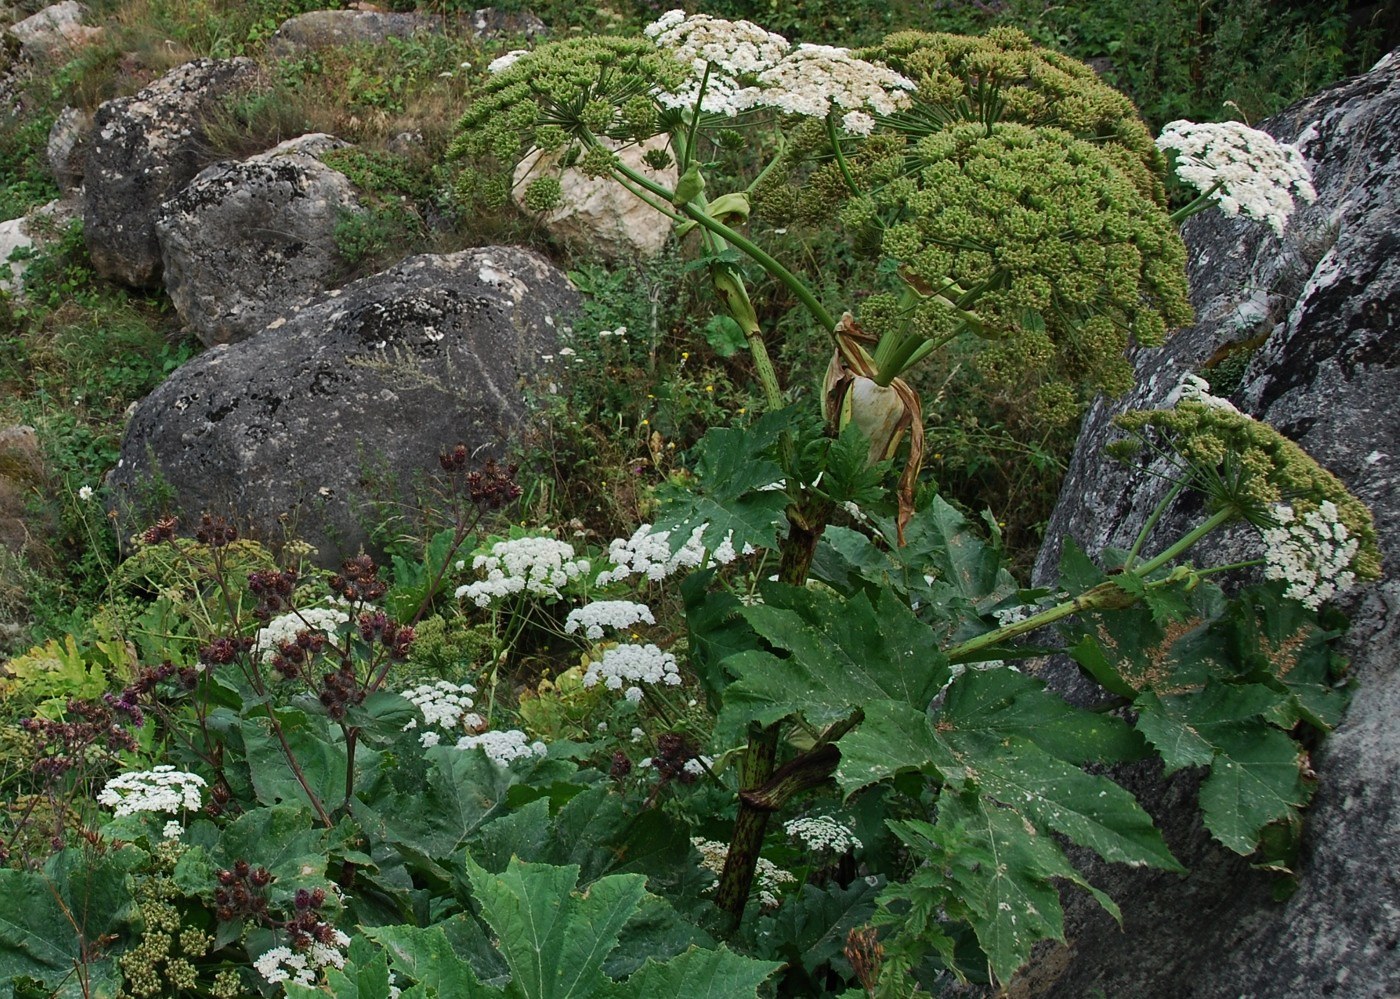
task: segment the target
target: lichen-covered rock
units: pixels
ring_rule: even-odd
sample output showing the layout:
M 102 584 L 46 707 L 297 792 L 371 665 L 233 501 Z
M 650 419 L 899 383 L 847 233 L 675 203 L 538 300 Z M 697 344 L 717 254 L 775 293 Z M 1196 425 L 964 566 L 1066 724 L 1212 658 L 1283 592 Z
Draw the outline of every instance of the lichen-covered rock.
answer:
M 320 10 L 297 15 L 282 23 L 268 42 L 268 52 L 272 57 L 285 58 L 326 48 L 354 44 L 377 44 L 392 38 L 408 38 L 421 33 L 441 33 L 444 27 L 440 18 L 429 14 L 347 10 Z
M 75 50 L 93 42 L 102 36 L 103 28 L 83 24 L 87 9 L 75 0 L 63 0 L 11 25 L 5 32 L 19 43 L 22 56 L 32 61 L 66 57 Z
M 461 441 L 472 449 L 497 447 L 518 426 L 524 411 L 522 387 L 553 348 L 555 331 L 578 301 L 564 274 L 533 252 L 494 246 L 445 255 L 422 255 L 329 294 L 246 341 L 213 348 L 179 369 L 138 406 L 124 437 L 119 465 L 108 478 L 124 535 L 139 531 L 161 509 L 149 503 L 157 476 L 185 523 L 205 512 L 232 516 L 258 538 L 275 541 L 290 532 L 318 547 L 322 564 L 333 565 L 369 543 L 369 529 L 385 516 L 371 501 L 403 502 L 412 483 L 437 467 L 437 455 Z
M 475 36 L 482 39 L 492 39 L 504 37 L 516 38 L 520 37 L 533 38 L 547 34 L 547 27 L 538 17 L 528 10 L 511 11 L 492 7 L 476 9 L 471 16 L 470 23 Z
M 24 273 L 27 268 L 30 254 L 43 248 L 63 232 L 77 217 L 77 205 L 73 200 L 51 202 L 33 209 L 21 218 L 0 222 L 0 290 L 20 300 L 25 297 Z
M 335 249 L 334 232 L 339 214 L 360 208 L 352 186 L 346 177 L 318 160 L 320 155 L 348 144 L 322 133 L 295 138 L 241 162 L 220 162 L 201 171 L 182 192 L 167 201 L 156 227 L 163 257 L 165 286 L 178 313 L 206 345 L 244 340 L 275 319 L 337 285 L 345 267 Z
M 590 252 L 618 262 L 656 256 L 664 248 L 671 229 L 671 220 L 607 177 L 589 177 L 576 167 L 558 170 L 557 155 L 536 149 L 527 154 L 517 166 L 513 178 L 513 198 L 524 209 L 530 182 L 539 177 L 557 177 L 563 192 L 557 206 L 540 215 L 540 221 L 553 238 L 566 245 L 586 246 Z M 658 171 L 642 160 L 649 150 L 667 148 L 663 137 L 617 149 L 619 160 L 666 188 L 674 188 L 678 178 L 674 164 Z
M 1122 932 L 1090 904 L 1072 898 L 1066 930 L 1069 944 L 1023 984 L 1025 994 L 1073 999 L 1095 993 L 1144 999 L 1388 999 L 1400 993 L 1400 876 L 1395 861 L 1400 835 L 1400 412 L 1400 136 L 1400 60 L 1392 56 L 1372 71 L 1294 105 L 1260 126 L 1277 138 L 1297 144 L 1312 168 L 1319 201 L 1296 212 L 1281 239 L 1265 225 L 1209 213 L 1185 226 L 1197 325 L 1176 335 L 1164 349 L 1137 357 L 1139 387 L 1123 401 L 1096 404 L 1088 415 L 1038 567 L 1038 579 L 1049 580 L 1066 533 L 1088 551 L 1129 546 L 1166 487 L 1161 479 L 1120 466 L 1101 455 L 1117 411 L 1160 407 L 1183 372 L 1220 379 L 1226 367 L 1248 360 L 1232 402 L 1293 438 L 1372 506 L 1385 559 L 1385 578 L 1348 600 L 1352 626 L 1343 643 L 1360 689 L 1343 723 L 1312 757 L 1320 787 L 1308 813 L 1298 891 L 1284 904 L 1271 900 L 1272 878 L 1212 842 L 1198 820 L 1192 775 L 1183 772 L 1165 781 L 1147 768 L 1126 775 L 1191 873 L 1186 877 L 1091 864 L 1089 879 L 1120 901 L 1125 921 Z M 1192 554 L 1203 565 L 1259 555 L 1251 530 L 1240 530 Z M 1146 548 L 1152 552 L 1201 515 L 1189 500 L 1165 517 Z M 1075 673 L 1059 665 L 1046 678 L 1073 696 L 1082 689 Z
M 81 189 L 86 166 L 87 142 L 93 122 L 93 113 L 72 107 L 65 107 L 59 114 L 51 127 L 46 148 L 46 154 L 51 172 L 59 188 L 65 195 L 75 193 Z
M 202 59 L 177 67 L 132 97 L 107 101 L 96 112 L 85 169 L 84 204 L 84 233 L 91 260 L 98 275 L 137 287 L 153 287 L 160 282 L 161 256 L 154 223 L 165 200 L 180 191 L 207 162 L 202 122 L 224 96 L 253 80 L 256 71 L 252 60 L 240 58 L 231 60 Z

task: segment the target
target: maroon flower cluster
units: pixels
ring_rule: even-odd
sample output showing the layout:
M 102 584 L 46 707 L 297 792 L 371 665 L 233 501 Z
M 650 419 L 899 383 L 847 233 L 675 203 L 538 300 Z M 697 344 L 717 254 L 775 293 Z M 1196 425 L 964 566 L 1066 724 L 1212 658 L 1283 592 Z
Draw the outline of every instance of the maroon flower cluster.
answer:
M 350 707 L 363 702 L 365 698 L 365 692 L 360 683 L 352 664 L 347 662 L 337 670 L 324 675 L 318 698 L 333 720 L 340 721 L 345 717 Z
M 300 951 L 309 947 L 313 941 L 329 946 L 334 946 L 336 928 L 322 918 L 321 909 L 327 899 L 324 889 L 317 888 L 313 890 L 298 889 L 294 897 L 294 916 L 284 924 L 294 950 Z
M 255 612 L 258 618 L 264 622 L 290 608 L 294 591 L 298 580 L 298 575 L 296 569 L 288 569 L 284 571 L 270 570 L 261 570 L 251 573 L 248 578 L 249 588 L 259 601 Z
M 233 662 L 240 654 L 246 654 L 252 647 L 254 639 L 235 637 L 221 637 L 200 648 L 198 655 L 199 662 L 208 667 L 223 665 Z
M 202 544 L 215 548 L 225 547 L 238 539 L 238 530 L 232 523 L 222 516 L 212 516 L 206 513 L 201 516 L 200 524 L 195 531 L 195 539 Z
M 127 727 L 130 715 L 103 701 L 72 699 L 67 704 L 63 721 L 30 716 L 20 722 L 20 728 L 32 737 L 39 758 L 32 767 L 37 775 L 57 779 L 83 762 L 91 748 L 99 747 L 113 754 L 137 749 L 136 741 Z
M 332 591 L 352 603 L 377 601 L 387 590 L 387 584 L 378 577 L 378 567 L 370 556 L 362 553 L 343 563 L 342 573 L 331 576 L 329 584 Z
M 415 638 L 415 630 L 411 627 L 402 625 L 382 612 L 360 614 L 358 621 L 359 632 L 362 639 L 371 645 L 378 644 L 387 649 L 392 657 L 400 660 L 405 659 Z
M 325 634 L 301 629 L 293 640 L 279 642 L 276 650 L 271 659 L 271 666 L 285 679 L 294 679 L 300 676 L 313 659 L 322 653 L 327 642 Z
M 216 872 L 217 887 L 214 894 L 216 916 L 222 923 L 249 917 L 262 921 L 266 920 L 268 901 L 266 889 L 275 878 L 265 867 L 252 868 L 246 860 L 238 859 L 230 870 L 221 869 Z
M 178 520 L 174 517 L 167 517 L 158 520 L 140 536 L 145 544 L 152 545 L 173 540 L 178 529 Z

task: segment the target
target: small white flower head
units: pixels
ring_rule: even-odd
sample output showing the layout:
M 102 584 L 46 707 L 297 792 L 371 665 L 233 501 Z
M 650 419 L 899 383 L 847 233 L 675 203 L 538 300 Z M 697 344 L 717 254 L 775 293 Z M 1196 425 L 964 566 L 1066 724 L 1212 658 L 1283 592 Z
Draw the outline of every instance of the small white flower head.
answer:
M 529 50 L 519 49 L 509 52 L 491 61 L 487 67 L 487 73 L 493 75 L 503 72 L 520 60 L 530 54 Z
M 1317 197 L 1306 161 L 1294 146 L 1279 142 L 1268 134 L 1237 122 L 1201 123 L 1179 120 L 1167 124 L 1156 141 L 1160 149 L 1176 151 L 1175 172 L 1180 179 L 1203 193 L 1214 191 L 1213 198 L 1227 216 L 1244 215 L 1267 223 L 1280 235 L 1294 208 L 1294 196 L 1310 204 Z
M 824 119 L 832 110 L 844 113 L 843 124 L 849 119 L 848 131 L 865 135 L 866 118 L 850 118 L 849 112 L 871 112 L 890 115 L 911 103 L 910 93 L 917 88 L 914 82 L 883 65 L 854 57 L 848 49 L 829 46 L 804 44 L 799 46 L 773 67 L 759 74 L 758 85 L 761 92 L 755 103 L 777 108 L 787 113 Z M 873 130 L 872 118 L 868 127 Z
M 601 658 L 590 663 L 583 679 L 584 687 L 591 688 L 602 682 L 607 689 L 618 690 L 629 687 L 624 696 L 635 702 L 641 699 L 641 684 L 663 684 L 675 686 L 682 682 L 675 656 L 653 644 L 642 645 L 624 644 L 606 650 Z
M 1265 546 L 1265 578 L 1286 581 L 1285 595 L 1315 610 L 1327 600 L 1354 587 L 1356 580 L 1353 563 L 1361 544 L 1340 521 L 1335 503 L 1325 501 L 1299 518 L 1291 505 L 1279 504 L 1273 508 L 1273 518 L 1277 525 L 1261 530 Z
M 402 692 L 402 696 L 414 704 L 422 714 L 425 724 L 448 730 L 459 728 L 467 712 L 475 705 L 471 695 L 476 693 L 476 688 L 468 682 L 458 685 L 444 679 L 432 683 L 420 685 Z M 416 718 L 405 725 L 404 730 L 418 727 Z
M 595 601 L 572 611 L 567 616 L 564 628 L 566 634 L 572 634 L 583 628 L 585 637 L 591 640 L 602 639 L 605 628 L 625 629 L 640 623 L 656 624 L 653 613 L 646 604 L 628 601 L 618 600 L 614 601 Z
M 1210 394 L 1210 384 L 1204 379 L 1187 371 L 1164 401 L 1163 408 L 1172 408 L 1182 401 L 1195 402 L 1210 407 L 1224 410 L 1235 413 L 1239 413 L 1238 409 L 1226 399 Z
M 599 573 L 595 584 L 602 587 L 634 575 L 644 576 L 648 581 L 658 582 L 684 569 L 697 568 L 705 561 L 705 551 L 701 539 L 707 525 L 698 526 L 679 550 L 671 552 L 670 531 L 653 532 L 650 524 L 644 524 L 628 539 L 615 539 L 609 543 L 608 556 L 613 568 Z
M 90 501 L 94 494 L 94 490 L 91 486 L 85 485 L 79 489 L 77 494 L 79 499 L 84 502 Z
M 311 607 L 300 609 L 273 619 L 257 633 L 256 654 L 262 662 L 267 663 L 271 661 L 281 643 L 294 641 L 301 631 L 324 634 L 328 638 L 335 639 L 339 626 L 350 621 L 349 613 L 337 607 Z
M 815 853 L 839 857 L 852 850 L 860 849 L 864 846 L 848 827 L 831 816 L 814 816 L 790 820 L 783 825 L 790 839 Z
M 289 981 L 313 989 L 317 984 L 323 969 L 327 967 L 343 969 L 345 962 L 344 949 L 349 946 L 350 940 L 342 931 L 334 930 L 330 944 L 313 941 L 305 950 L 297 952 L 286 946 L 273 947 L 254 960 L 253 966 L 268 983 L 277 984 Z
M 118 817 L 144 812 L 178 815 L 183 811 L 197 811 L 202 805 L 201 789 L 207 785 L 203 778 L 195 774 L 176 770 L 172 765 L 160 765 L 149 771 L 129 772 L 109 780 L 97 797 L 98 803 L 112 808 Z
M 762 908 L 775 908 L 779 903 L 777 892 L 781 885 L 796 883 L 796 877 L 788 871 L 781 869 L 765 858 L 760 857 L 757 863 L 754 884 Z M 728 854 L 728 845 L 719 841 L 707 840 L 702 837 L 693 837 L 691 841 L 701 855 L 701 866 L 714 875 L 710 890 L 718 885 L 718 879 L 723 870 Z
M 162 830 L 162 838 L 168 840 L 179 839 L 183 832 L 183 825 L 177 820 L 170 820 L 165 823 Z
M 563 588 L 572 581 L 589 572 L 591 563 L 585 559 L 576 559 L 573 547 L 566 542 L 543 536 L 529 536 L 494 543 L 487 554 L 475 556 L 472 563 L 472 570 L 486 574 L 482 580 L 459 587 L 455 597 L 471 599 L 478 607 L 489 607 L 495 600 L 515 594 L 552 598 L 561 597 Z
M 525 733 L 519 730 L 504 730 L 502 731 L 487 731 L 476 735 L 463 737 L 456 742 L 457 750 L 467 750 L 480 747 L 497 766 L 506 767 L 512 760 L 546 756 L 548 747 L 541 741 L 528 742 Z

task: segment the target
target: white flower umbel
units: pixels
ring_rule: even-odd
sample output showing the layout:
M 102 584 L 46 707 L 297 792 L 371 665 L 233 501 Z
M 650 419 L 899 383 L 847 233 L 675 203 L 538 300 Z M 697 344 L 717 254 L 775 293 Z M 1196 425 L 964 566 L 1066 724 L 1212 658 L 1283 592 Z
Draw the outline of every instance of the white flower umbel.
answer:
M 625 629 L 639 623 L 656 624 L 654 616 L 647 604 L 618 600 L 593 602 L 570 612 L 567 617 L 564 628 L 565 633 L 572 634 L 582 629 L 586 638 L 594 640 L 604 637 L 604 628 Z
M 1294 146 L 1279 142 L 1268 134 L 1237 122 L 1201 123 L 1179 120 L 1167 124 L 1156 141 L 1160 149 L 1176 151 L 1175 171 L 1178 177 L 1204 194 L 1210 193 L 1225 215 L 1243 215 L 1268 223 L 1280 235 L 1294 208 L 1294 197 L 1312 203 L 1317 197 L 1306 162 Z
M 871 112 L 888 115 L 911 104 L 910 93 L 917 88 L 914 82 L 883 65 L 856 58 L 846 49 L 829 46 L 804 44 L 799 46 L 773 67 L 759 74 L 757 104 L 774 107 L 788 113 L 820 118 L 835 110 L 843 114 L 842 124 L 849 131 L 865 135 L 873 126 L 873 120 L 851 116 L 849 112 Z
M 765 908 L 776 908 L 779 903 L 777 892 L 781 885 L 795 883 L 797 879 L 792 873 L 778 867 L 765 858 L 759 857 L 756 867 L 754 884 L 757 889 L 760 905 Z M 701 855 L 701 866 L 716 876 L 709 889 L 718 885 L 718 879 L 723 870 L 728 854 L 728 845 L 721 842 L 694 836 L 691 841 Z
M 511 51 L 491 61 L 487 67 L 487 72 L 493 75 L 504 71 L 512 66 L 522 58 L 530 54 L 529 50 L 520 49 Z
M 253 961 L 254 968 L 268 983 L 277 984 L 290 981 L 308 988 L 315 988 L 322 969 L 327 967 L 344 968 L 345 957 L 342 952 L 350 943 L 349 939 L 343 932 L 335 930 L 333 940 L 334 946 L 314 941 L 305 951 L 297 952 L 286 946 L 273 947 Z
M 486 573 L 483 580 L 459 587 L 455 593 L 459 599 L 465 597 L 484 608 L 499 598 L 519 593 L 548 598 L 561 596 L 561 591 L 568 583 L 589 571 L 590 563 L 585 559 L 576 559 L 573 547 L 566 542 L 547 537 L 533 536 L 498 542 L 492 545 L 489 555 L 476 555 L 472 564 L 473 570 Z
M 485 731 L 477 735 L 463 737 L 456 742 L 457 750 L 467 750 L 479 747 L 483 749 L 489 758 L 499 766 L 506 767 L 512 760 L 546 756 L 547 746 L 541 741 L 529 742 L 525 732 L 518 730 Z
M 426 725 L 449 731 L 458 730 L 463 724 L 472 729 L 482 726 L 484 722 L 480 715 L 470 711 L 475 705 L 470 695 L 476 693 L 476 688 L 469 683 L 457 685 L 445 680 L 440 680 L 433 683 L 420 685 L 402 692 L 402 696 L 416 705 L 422 714 Z M 441 733 L 429 731 L 421 735 L 420 742 L 426 748 L 437 745 L 441 740 Z M 403 727 L 404 731 L 416 728 L 419 722 L 413 718 Z
M 94 490 L 91 486 L 85 485 L 78 490 L 78 498 L 82 501 L 86 502 L 92 498 L 94 494 Z
M 1210 394 L 1210 384 L 1204 379 L 1190 372 L 1183 374 L 1177 385 L 1164 401 L 1163 408 L 1173 408 L 1182 401 L 1196 402 L 1209 407 L 1220 409 L 1239 414 L 1238 409 L 1226 399 Z
M 339 626 L 349 621 L 349 613 L 334 607 L 309 607 L 272 619 L 265 627 L 259 630 L 256 642 L 257 654 L 262 662 L 270 661 L 280 643 L 294 641 L 301 631 L 320 632 L 333 640 Z
M 1353 587 L 1357 579 L 1351 567 L 1359 549 L 1359 542 L 1340 521 L 1336 507 L 1331 501 L 1325 501 L 1299 519 L 1291 505 L 1279 504 L 1272 508 L 1273 517 L 1278 526 L 1261 530 L 1265 546 L 1265 577 L 1289 582 L 1284 595 L 1315 610 L 1325 601 Z
M 696 528 L 683 546 L 675 552 L 671 551 L 669 531 L 652 532 L 651 524 L 643 524 L 629 539 L 613 539 L 609 544 L 608 557 L 614 567 L 599 574 L 595 584 L 601 587 L 633 575 L 641 575 L 654 582 L 662 580 L 683 569 L 700 567 L 706 554 L 701 540 L 706 524 Z
M 794 819 L 784 823 L 784 829 L 790 839 L 801 844 L 814 853 L 841 856 L 852 850 L 862 848 L 863 844 L 847 826 L 830 816 L 814 816 Z
M 584 687 L 591 688 L 602 682 L 607 689 L 618 690 L 628 687 L 626 694 L 630 700 L 636 701 L 641 699 L 640 683 L 676 686 L 682 683 L 675 656 L 653 644 L 642 645 L 624 644 L 606 650 L 600 659 L 590 663 L 583 679 Z
M 198 810 L 202 804 L 201 789 L 206 786 L 205 779 L 195 774 L 176 770 L 172 765 L 161 765 L 150 771 L 129 772 L 109 780 L 97 797 L 98 803 L 114 809 L 115 815 L 119 817 L 141 812 L 170 814 Z
M 672 10 L 644 29 L 644 34 L 653 40 L 659 48 L 672 52 L 675 58 L 691 67 L 693 78 L 676 92 L 656 92 L 654 96 L 664 107 L 689 108 L 695 104 L 701 82 L 708 76 L 700 106 L 702 111 L 733 116 L 753 106 L 760 92 L 745 84 L 758 74 L 778 63 L 792 46 L 786 39 L 745 20 L 730 21 L 703 14 L 687 15 L 681 10 Z

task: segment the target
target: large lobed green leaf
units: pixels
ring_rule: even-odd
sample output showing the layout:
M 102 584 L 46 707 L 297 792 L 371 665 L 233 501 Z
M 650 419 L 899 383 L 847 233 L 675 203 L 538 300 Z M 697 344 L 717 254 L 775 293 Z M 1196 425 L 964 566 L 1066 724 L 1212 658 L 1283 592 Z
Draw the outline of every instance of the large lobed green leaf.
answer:
M 873 598 L 865 592 L 846 598 L 828 591 L 769 583 L 762 586 L 763 603 L 742 609 L 743 618 L 776 650 L 739 652 L 725 660 L 726 669 L 739 678 L 727 687 L 716 733 L 722 738 L 742 734 L 751 719 L 767 724 L 798 712 L 812 725 L 824 726 L 846 718 L 871 703 L 890 700 L 913 705 L 926 705 L 950 674 L 946 659 L 933 647 L 932 634 L 897 597 L 885 590 Z

